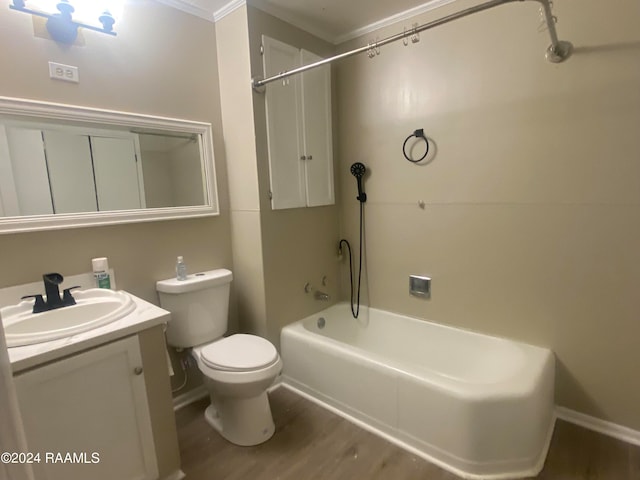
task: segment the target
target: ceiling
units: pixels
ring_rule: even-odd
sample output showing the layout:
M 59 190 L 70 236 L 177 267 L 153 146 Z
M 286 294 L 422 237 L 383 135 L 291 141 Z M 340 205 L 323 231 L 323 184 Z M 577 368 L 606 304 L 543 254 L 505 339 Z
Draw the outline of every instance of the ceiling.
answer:
M 368 32 L 374 29 L 409 17 L 456 0 L 258 0 L 246 0 L 249 4 L 274 15 L 307 31 L 327 41 L 337 44 Z M 227 13 L 244 4 L 245 0 L 160 0 L 175 7 L 209 19 L 220 19 Z

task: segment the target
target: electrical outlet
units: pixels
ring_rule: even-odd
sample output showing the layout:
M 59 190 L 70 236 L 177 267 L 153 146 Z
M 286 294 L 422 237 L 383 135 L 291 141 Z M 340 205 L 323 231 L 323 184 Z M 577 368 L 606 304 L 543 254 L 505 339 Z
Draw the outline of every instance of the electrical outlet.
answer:
M 79 83 L 79 76 L 78 67 L 53 62 L 49 62 L 49 70 L 50 78 L 70 82 Z

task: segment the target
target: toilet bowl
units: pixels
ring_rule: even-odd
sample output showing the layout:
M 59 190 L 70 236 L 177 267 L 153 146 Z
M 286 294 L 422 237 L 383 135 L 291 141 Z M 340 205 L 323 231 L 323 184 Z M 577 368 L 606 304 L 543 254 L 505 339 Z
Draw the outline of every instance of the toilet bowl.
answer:
M 266 340 L 254 335 L 236 334 L 217 341 L 192 348 L 192 353 L 203 376 L 205 385 L 209 391 L 211 402 L 205 412 L 205 420 L 225 438 L 232 443 L 243 446 L 257 445 L 271 438 L 275 431 L 267 394 L 267 390 L 282 370 L 282 362 L 274 346 Z
M 270 439 L 275 430 L 267 394 L 267 390 L 282 370 L 282 361 L 275 347 L 267 340 L 256 335 L 239 334 L 223 337 L 228 325 L 228 301 L 232 274 L 229 270 L 219 269 L 186 276 L 186 280 L 169 279 L 156 282 L 161 306 L 171 312 L 171 319 L 167 326 L 167 343 L 176 348 L 189 348 L 203 376 L 211 401 L 204 414 L 206 421 L 226 439 L 235 444 L 245 446 L 255 445 Z

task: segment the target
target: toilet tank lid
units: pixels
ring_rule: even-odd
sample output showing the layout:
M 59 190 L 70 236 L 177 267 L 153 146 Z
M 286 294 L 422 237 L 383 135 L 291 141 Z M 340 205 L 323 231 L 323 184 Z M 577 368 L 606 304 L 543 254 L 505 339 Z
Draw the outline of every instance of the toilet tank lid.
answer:
M 186 280 L 178 280 L 174 278 L 162 280 L 156 282 L 156 290 L 163 293 L 176 294 L 200 290 L 202 289 L 230 283 L 232 279 L 232 271 L 225 269 L 215 269 L 217 270 L 206 271 L 188 275 Z

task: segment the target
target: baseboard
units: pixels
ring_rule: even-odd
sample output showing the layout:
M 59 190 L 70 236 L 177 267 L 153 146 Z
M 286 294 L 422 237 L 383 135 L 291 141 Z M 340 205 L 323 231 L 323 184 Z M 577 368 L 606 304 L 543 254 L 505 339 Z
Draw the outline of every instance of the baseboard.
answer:
M 556 414 L 557 418 L 582 427 L 617 439 L 635 445 L 640 446 L 640 431 L 634 430 L 630 428 L 594 417 L 560 406 L 556 406 Z
M 181 480 L 185 478 L 187 478 L 186 477 L 185 473 L 181 470 L 179 469 L 171 474 L 162 478 L 162 480 Z
M 201 385 L 183 394 L 177 396 L 173 398 L 173 407 L 174 411 L 178 410 L 188 405 L 208 396 L 208 392 L 205 386 Z
M 283 376 L 279 375 L 274 382 L 267 390 L 267 392 L 271 393 L 279 388 L 283 385 L 282 377 Z

